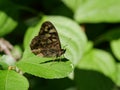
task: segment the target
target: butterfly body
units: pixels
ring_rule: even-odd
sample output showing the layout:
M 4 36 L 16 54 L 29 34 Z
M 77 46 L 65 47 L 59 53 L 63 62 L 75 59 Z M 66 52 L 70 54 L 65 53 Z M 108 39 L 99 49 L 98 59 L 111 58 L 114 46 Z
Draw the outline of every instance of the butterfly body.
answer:
M 35 55 L 46 57 L 58 57 L 65 53 L 66 50 L 65 49 L 61 49 L 61 46 L 58 34 L 54 26 L 51 22 L 47 21 L 43 23 L 40 30 L 39 34 L 33 38 L 31 42 L 30 47 L 32 51 Z

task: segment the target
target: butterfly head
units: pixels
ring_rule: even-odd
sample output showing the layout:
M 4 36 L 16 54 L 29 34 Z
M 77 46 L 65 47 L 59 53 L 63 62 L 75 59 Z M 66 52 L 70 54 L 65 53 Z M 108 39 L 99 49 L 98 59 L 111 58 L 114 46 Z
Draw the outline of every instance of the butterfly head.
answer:
M 66 51 L 66 49 L 61 49 L 61 50 L 57 56 L 58 57 L 59 57 L 65 53 Z

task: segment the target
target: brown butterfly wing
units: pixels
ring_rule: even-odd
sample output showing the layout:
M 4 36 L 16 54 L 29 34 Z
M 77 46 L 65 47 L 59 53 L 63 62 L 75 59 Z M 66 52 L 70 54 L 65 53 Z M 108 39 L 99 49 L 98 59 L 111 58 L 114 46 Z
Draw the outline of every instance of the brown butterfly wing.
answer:
M 42 25 L 39 33 L 37 37 L 36 35 L 35 38 L 34 37 L 30 45 L 31 49 L 33 53 L 39 56 L 49 57 L 53 57 L 56 56 L 56 57 L 60 56 L 65 53 L 65 50 L 60 48 L 62 47 L 61 46 L 58 34 L 54 26 L 51 22 L 47 21 L 42 24 Z

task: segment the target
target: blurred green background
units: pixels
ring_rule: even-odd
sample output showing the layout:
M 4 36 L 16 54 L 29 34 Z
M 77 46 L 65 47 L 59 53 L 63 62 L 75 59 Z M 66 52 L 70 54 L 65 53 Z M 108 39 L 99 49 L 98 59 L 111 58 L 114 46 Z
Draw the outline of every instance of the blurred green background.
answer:
M 7 63 L 9 58 L 4 56 L 4 52 L 0 53 L 0 66 L 5 67 L 0 70 L 0 90 L 120 90 L 120 32 L 120 0 L 19 0 L 0 0 L 0 37 L 3 38 L 12 44 L 12 46 L 18 51 L 14 52 L 13 50 L 12 53 L 17 57 L 21 56 L 16 63 L 21 60 L 27 59 L 32 56 L 29 53 L 28 47 L 31 39 L 39 32 L 39 29 L 42 22 L 48 20 L 52 21 L 57 29 L 60 36 L 62 47 L 66 46 L 67 50 L 65 57 L 73 63 L 74 70 L 67 66 L 71 63 L 65 63 L 67 69 L 66 69 L 69 73 L 63 71 L 64 74 L 60 74 L 62 75 L 57 74 L 50 77 L 48 76 L 51 74 L 44 71 L 37 71 L 40 72 L 46 72 L 43 74 L 35 73 L 25 69 L 27 66 L 18 65 L 24 72 L 28 72 L 22 77 L 18 75 L 13 72 L 8 72 L 6 68 L 7 66 L 1 62 Z M 62 66 L 54 66 L 57 70 L 62 72 Z M 21 80 L 17 81 L 18 77 Z M 16 52 L 17 52 L 18 56 L 16 56 Z M 72 73 L 69 75 L 70 71 Z M 20 87 L 23 85 L 22 89 Z M 12 86 L 16 84 L 16 86 Z M 38 59 L 33 59 L 36 60 Z M 35 61 L 30 61 L 33 62 Z

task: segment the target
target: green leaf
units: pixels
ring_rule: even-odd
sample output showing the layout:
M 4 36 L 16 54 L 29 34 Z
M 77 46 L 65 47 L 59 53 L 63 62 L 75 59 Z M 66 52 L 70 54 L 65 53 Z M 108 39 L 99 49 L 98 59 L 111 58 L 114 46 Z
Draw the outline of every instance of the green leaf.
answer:
M 17 25 L 17 22 L 14 20 L 12 18 L 2 11 L 0 11 L 0 19 L 1 17 L 0 24 L 0 36 L 6 35 L 7 34 L 14 30 Z
M 47 16 L 49 17 L 45 17 L 34 27 L 30 27 L 27 32 L 25 38 L 24 42 L 25 52 L 24 52 L 22 60 L 17 64 L 18 68 L 19 68 L 24 72 L 30 73 L 30 74 L 41 77 L 46 78 L 60 78 L 67 77 L 73 70 L 73 66 L 71 62 L 69 61 L 71 61 L 75 64 L 79 61 L 81 57 L 84 52 L 85 48 L 84 48 L 86 44 L 86 37 L 84 33 L 81 29 L 78 24 L 77 24 L 71 20 L 65 17 L 59 16 Z M 65 59 L 62 59 L 60 56 L 60 61 L 51 61 L 57 59 L 55 58 L 48 58 L 38 57 L 33 54 L 30 49 L 30 46 L 29 46 L 32 39 L 36 34 L 37 36 L 40 29 L 41 25 L 44 21 L 51 21 L 53 23 L 57 30 L 59 35 L 62 47 L 66 45 L 68 45 L 64 48 L 66 48 Z M 43 63 L 44 62 L 46 63 Z
M 29 85 L 27 79 L 21 75 L 11 70 L 0 70 L 0 79 L 1 81 L 0 86 L 0 90 L 28 90 Z
M 83 54 L 85 50 L 86 42 L 87 44 L 87 39 L 84 32 L 82 30 L 79 25 L 70 19 L 65 17 L 59 16 L 46 16 L 48 17 L 44 17 L 43 20 L 42 20 L 34 27 L 30 27 L 27 31 L 24 41 L 24 45 L 25 49 L 27 46 L 28 48 L 32 39 L 36 34 L 37 36 L 40 29 L 41 25 L 44 21 L 51 21 L 53 23 L 57 30 L 59 35 L 62 47 L 66 46 L 65 48 L 66 50 L 65 57 L 70 60 L 75 64 L 79 61 Z
M 65 5 L 68 6 L 73 12 L 77 11 L 75 10 L 79 8 L 78 7 L 82 5 L 83 4 L 85 4 L 83 3 L 87 1 L 85 0 L 62 0 Z
M 120 10 L 120 0 L 108 0 L 104 1 L 98 0 L 87 0 L 85 4 L 84 2 L 84 4 L 79 6 L 77 10 L 76 9 L 75 14 L 74 16 L 75 20 L 81 23 L 86 23 L 90 22 L 94 23 L 103 22 L 119 22 L 120 20 L 120 13 L 118 13 Z
M 8 69 L 9 66 L 4 62 L 0 60 L 0 70 L 3 70 Z
M 4 55 L 0 57 L 0 62 L 6 63 L 9 67 L 10 66 L 15 65 L 15 61 L 16 62 L 11 56 L 7 55 Z
M 22 55 L 22 50 L 20 46 L 19 45 L 15 45 L 12 50 L 11 52 L 13 56 L 16 60 L 20 59 Z
M 78 66 L 78 68 L 88 70 L 94 70 L 102 73 L 110 78 L 114 81 L 116 81 L 116 64 L 114 59 L 109 53 L 102 50 L 96 49 L 92 49 L 94 50 L 90 50 L 92 51 L 90 52 L 83 56 L 83 57 L 79 63 Z
M 120 86 L 120 63 L 118 63 L 117 66 L 117 80 L 116 81 L 118 86 Z
M 115 56 L 119 61 L 120 59 L 120 39 L 116 40 L 111 41 L 110 46 L 111 44 L 111 48 Z
M 90 52 L 92 48 L 93 50 L 93 42 L 92 41 L 88 41 L 86 46 L 85 49 L 85 53 L 83 54 L 89 53 L 89 50 Z
M 54 78 L 62 78 L 66 77 L 72 72 L 73 68 L 72 64 L 69 60 L 63 59 L 56 61 L 57 60 L 53 60 L 53 58 L 49 59 L 45 58 L 41 58 L 36 56 L 31 56 L 30 58 L 26 58 L 26 61 L 25 59 L 20 61 L 21 62 L 17 63 L 17 65 L 20 69 L 21 70 L 24 72 L 26 72 L 33 75 L 45 78 L 53 79 Z

